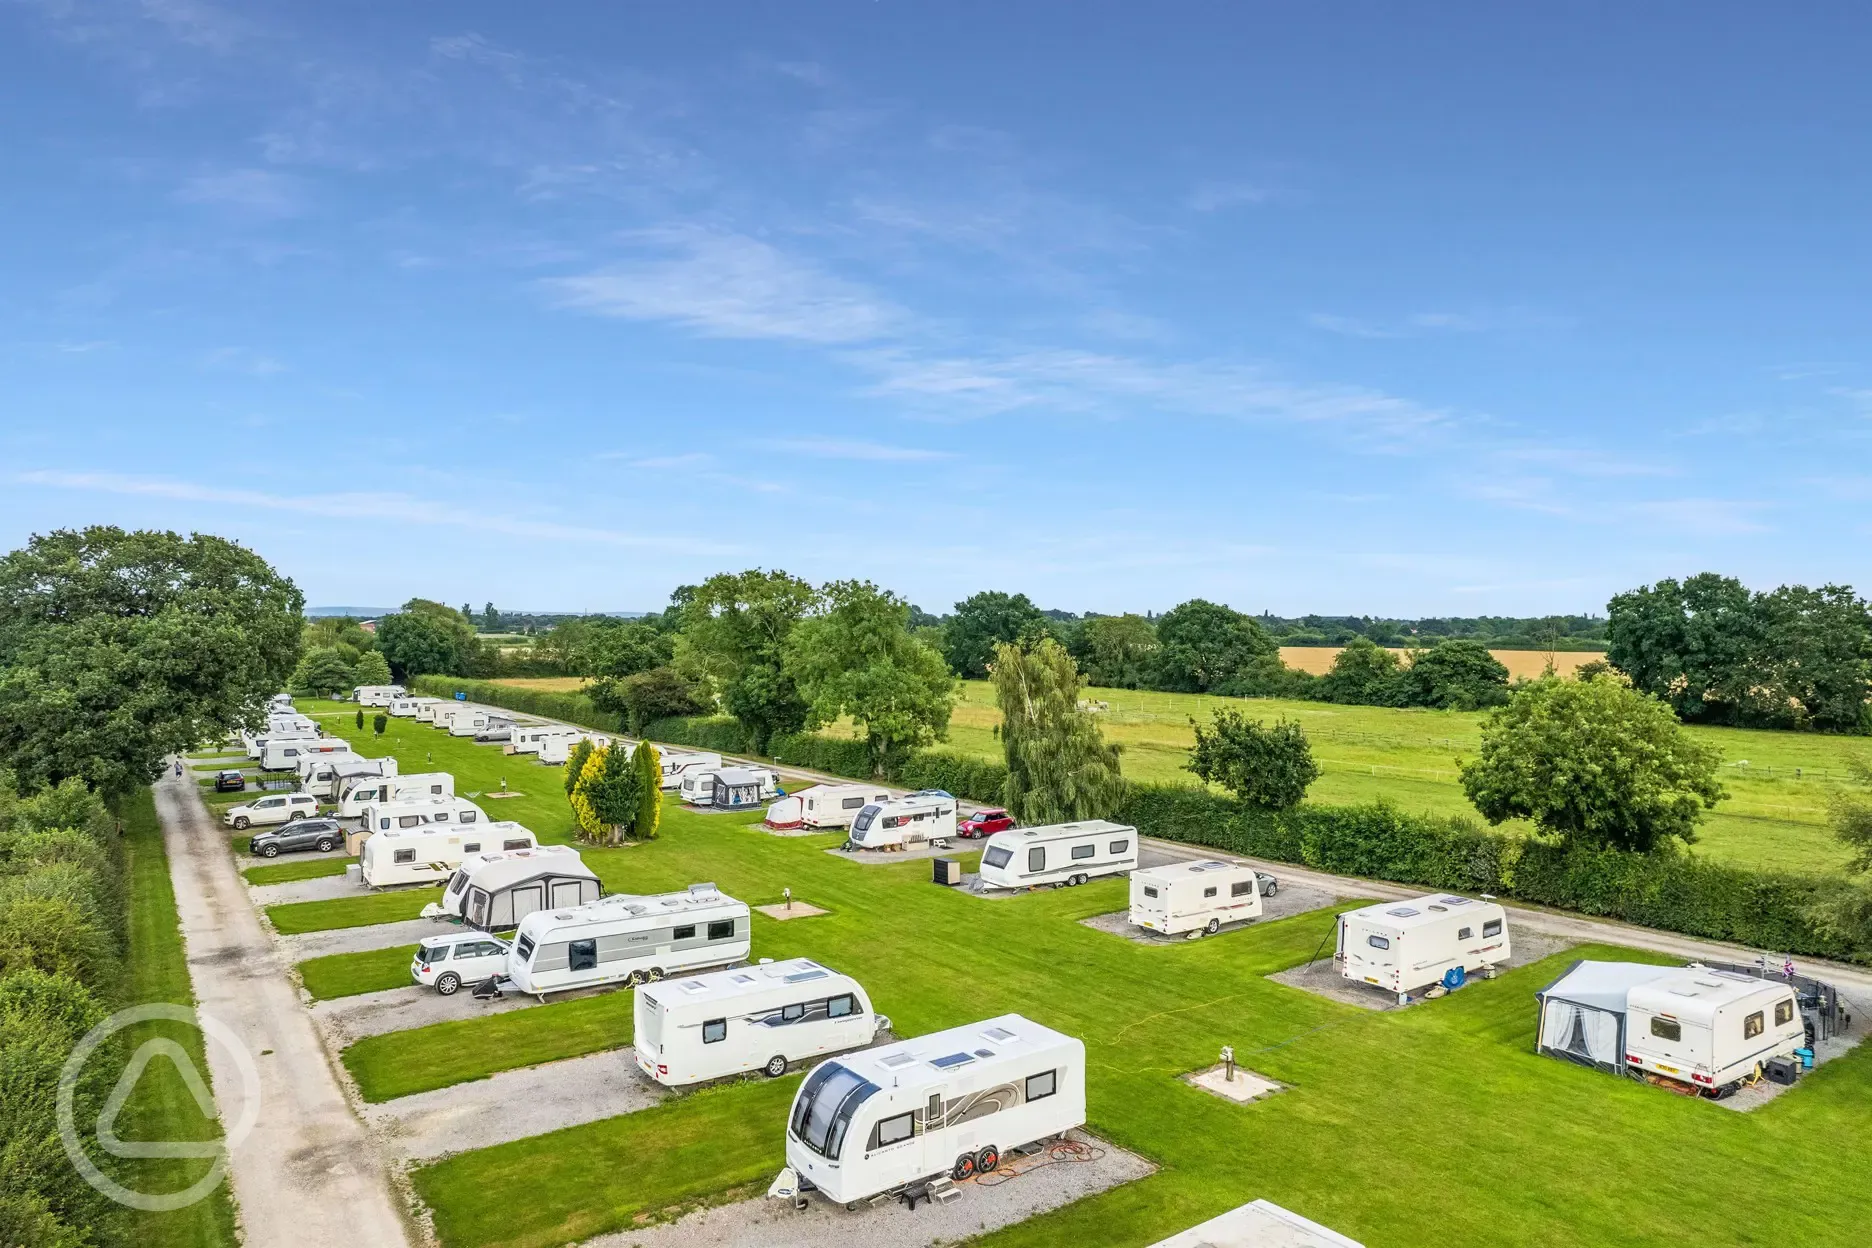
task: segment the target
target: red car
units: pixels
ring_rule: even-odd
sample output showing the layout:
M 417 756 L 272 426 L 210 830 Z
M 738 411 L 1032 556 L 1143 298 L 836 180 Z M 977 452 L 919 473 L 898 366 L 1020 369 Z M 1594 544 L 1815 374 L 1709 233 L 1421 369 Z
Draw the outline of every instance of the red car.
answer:
M 1015 823 L 1004 809 L 985 809 L 959 820 L 957 831 L 959 836 L 965 838 L 977 838 L 1013 828 Z

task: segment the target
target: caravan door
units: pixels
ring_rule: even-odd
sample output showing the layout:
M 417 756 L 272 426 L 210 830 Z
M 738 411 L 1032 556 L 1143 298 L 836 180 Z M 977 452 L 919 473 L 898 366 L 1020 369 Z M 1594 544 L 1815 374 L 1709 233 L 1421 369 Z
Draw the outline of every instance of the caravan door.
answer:
M 553 883 L 552 908 L 557 909 L 567 908 L 581 904 L 582 898 L 582 883 L 577 880 L 558 880 Z
M 511 922 L 516 925 L 528 915 L 545 908 L 544 883 L 534 883 L 510 890 L 512 909 Z

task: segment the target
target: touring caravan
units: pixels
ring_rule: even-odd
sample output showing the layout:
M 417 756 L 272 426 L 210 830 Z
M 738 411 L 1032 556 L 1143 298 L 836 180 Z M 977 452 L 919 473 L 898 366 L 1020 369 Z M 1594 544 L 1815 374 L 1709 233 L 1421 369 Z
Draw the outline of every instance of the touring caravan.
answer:
M 246 755 L 251 759 L 261 759 L 264 743 L 269 740 L 297 739 L 302 740 L 316 738 L 321 735 L 321 730 L 313 721 L 299 717 L 274 718 L 263 730 L 242 732 L 241 737 Z
M 342 755 L 334 758 L 308 757 L 301 758 L 299 768 L 299 788 L 326 801 L 338 801 L 354 781 L 396 776 L 399 762 L 393 757 L 366 759 L 351 755 Z
M 1130 872 L 1138 866 L 1138 836 L 1136 828 L 1104 820 L 1091 820 L 997 832 L 987 839 L 982 856 L 979 875 L 981 886 L 1008 889 L 1030 888 L 1044 885 L 1069 886 L 1086 883 L 1093 878 Z
M 633 1041 L 639 1067 L 652 1079 L 667 1086 L 680 1086 L 759 1070 L 777 1079 L 796 1061 L 869 1045 L 889 1021 L 876 1015 L 860 983 L 803 957 L 690 977 L 671 979 L 635 990 Z
M 612 748 L 612 738 L 603 734 L 572 731 L 562 731 L 556 735 L 550 735 L 540 739 L 538 751 L 540 762 L 547 765 L 562 765 L 569 761 L 571 752 L 579 740 L 590 740 L 596 748 Z M 622 743 L 627 752 L 627 758 L 634 747 L 634 743 Z
M 450 877 L 468 854 L 477 854 L 493 847 L 516 850 L 537 845 L 533 832 L 513 821 L 462 822 L 430 822 L 380 829 L 364 840 L 359 854 L 361 879 L 371 889 L 404 884 L 439 884 Z
M 1010 1014 L 829 1060 L 815 1067 L 795 1094 L 786 1131 L 786 1157 L 791 1176 L 783 1173 L 776 1189 L 795 1177 L 794 1191 L 815 1191 L 847 1207 L 943 1175 L 959 1180 L 996 1169 L 1009 1150 L 1058 1136 L 1085 1123 L 1085 1054 L 1082 1042 L 1014 1014 Z
M 392 798 L 367 804 L 362 813 L 359 827 L 346 833 L 346 852 L 356 855 L 373 834 L 391 830 L 416 828 L 426 824 L 470 825 L 486 821 L 486 814 L 472 802 L 451 796 L 424 796 L 410 798 Z M 480 852 L 478 848 L 466 852 Z
M 660 764 L 663 778 L 660 787 L 664 789 L 678 789 L 686 775 L 704 770 L 721 768 L 724 762 L 718 753 L 665 750 L 661 753 Z
M 398 775 L 393 772 L 377 777 L 361 776 L 349 783 L 342 792 L 336 816 L 341 819 L 361 819 L 369 805 L 397 800 L 411 800 L 422 797 L 451 797 L 455 794 L 453 773 L 441 772 L 414 773 L 406 776 Z
M 562 725 L 548 723 L 541 724 L 517 725 L 512 732 L 507 753 L 541 755 L 547 744 L 560 738 L 564 738 L 564 744 L 560 748 L 560 761 L 564 762 L 564 755 L 578 739 L 594 735 L 575 729 L 566 728 Z
M 310 757 L 331 758 L 354 756 L 350 743 L 342 738 L 332 737 L 308 737 L 304 738 L 268 738 L 261 743 L 259 765 L 262 770 L 273 771 L 298 770 L 299 760 Z
M 1441 983 L 1459 967 L 1464 976 L 1480 972 L 1488 976 L 1511 956 L 1510 939 L 1504 910 L 1498 904 L 1451 895 L 1432 895 L 1407 901 L 1380 903 L 1340 914 L 1335 958 L 1345 978 L 1403 995 Z
M 679 786 L 682 801 L 700 807 L 739 808 L 757 805 L 774 797 L 778 791 L 778 774 L 767 768 L 737 767 L 698 770 L 684 775 Z
M 446 728 L 446 716 L 451 715 L 462 706 L 459 702 L 447 699 L 427 698 L 415 700 L 415 710 L 413 716 L 415 722 L 435 726 L 439 722 Z
M 512 726 L 513 720 L 510 715 L 478 709 L 464 709 L 458 711 L 448 719 L 448 732 L 453 737 L 469 737 L 480 738 L 485 733 L 495 731 L 495 725 L 500 725 L 503 733 Z
M 1130 877 L 1129 923 L 1166 935 L 1175 935 L 1201 929 L 1214 934 L 1223 924 L 1247 921 L 1262 916 L 1261 876 L 1250 866 L 1219 861 L 1204 861 L 1134 869 Z
M 956 834 L 956 801 L 952 798 L 930 795 L 913 795 L 908 797 L 867 804 L 860 809 L 850 825 L 847 848 L 869 850 L 903 850 L 919 848 L 926 844 L 943 845 Z
M 375 686 L 356 686 L 353 691 L 354 699 L 360 707 L 377 707 L 388 708 L 394 700 L 406 696 L 406 690 L 401 685 L 377 685 Z
M 886 803 L 890 800 L 890 792 L 876 785 L 843 784 L 813 786 L 798 793 L 801 805 L 798 820 L 800 826 L 813 829 L 848 829 L 865 805 Z
M 649 896 L 618 894 L 574 909 L 537 911 L 518 925 L 508 975 L 516 989 L 543 998 L 549 993 L 618 982 L 657 981 L 674 972 L 736 963 L 749 956 L 752 918 L 746 904 L 719 892 L 711 882 L 680 892 Z
M 424 711 L 432 711 L 435 706 L 442 704 L 442 699 L 418 696 L 406 696 L 392 699 L 386 710 L 391 717 L 416 719 L 421 722 Z
M 603 891 L 597 878 L 572 846 L 555 845 L 516 849 L 485 849 L 479 854 L 466 854 L 444 888 L 442 900 L 425 907 L 422 916 L 454 919 L 481 931 L 511 930 L 528 915 L 544 909 L 566 909 L 600 900 Z

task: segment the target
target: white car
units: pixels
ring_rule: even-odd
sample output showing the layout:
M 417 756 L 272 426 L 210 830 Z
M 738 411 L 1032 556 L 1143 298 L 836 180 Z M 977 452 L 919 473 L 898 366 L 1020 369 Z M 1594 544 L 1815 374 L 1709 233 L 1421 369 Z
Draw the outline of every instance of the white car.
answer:
M 418 947 L 411 964 L 411 974 L 418 984 L 434 987 L 440 995 L 452 995 L 465 984 L 474 984 L 506 973 L 509 945 L 498 938 L 481 932 L 466 931 L 425 938 Z
M 252 802 L 233 806 L 223 816 L 223 823 L 240 831 L 255 825 L 277 824 L 308 817 L 317 813 L 317 798 L 308 793 L 283 793 L 260 798 Z

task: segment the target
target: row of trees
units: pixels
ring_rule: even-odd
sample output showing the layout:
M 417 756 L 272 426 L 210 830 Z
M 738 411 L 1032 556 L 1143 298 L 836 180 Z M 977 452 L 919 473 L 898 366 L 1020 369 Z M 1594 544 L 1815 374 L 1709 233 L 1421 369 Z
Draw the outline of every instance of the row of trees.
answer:
M 564 771 L 565 789 L 579 829 L 591 841 L 615 844 L 624 840 L 645 841 L 655 839 L 661 819 L 661 767 L 659 751 L 648 741 L 640 741 L 634 748 L 623 742 L 597 747 L 589 740 L 580 740 L 569 755 Z

